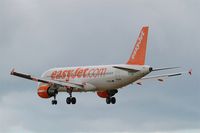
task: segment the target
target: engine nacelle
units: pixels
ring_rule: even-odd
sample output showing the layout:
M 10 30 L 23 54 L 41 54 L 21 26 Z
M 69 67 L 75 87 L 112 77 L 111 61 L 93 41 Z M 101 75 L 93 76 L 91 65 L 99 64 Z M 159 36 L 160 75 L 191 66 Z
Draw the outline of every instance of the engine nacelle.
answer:
M 57 90 L 53 89 L 52 89 L 47 85 L 43 85 L 39 87 L 38 90 L 38 95 L 42 98 L 49 98 L 57 94 L 58 93 Z
M 106 98 L 110 96 L 109 95 L 107 91 L 101 91 L 97 92 L 97 95 L 102 98 Z
M 118 94 L 118 90 L 111 90 L 107 91 L 101 91 L 97 92 L 97 95 L 102 98 L 106 98 L 114 96 L 117 92 Z

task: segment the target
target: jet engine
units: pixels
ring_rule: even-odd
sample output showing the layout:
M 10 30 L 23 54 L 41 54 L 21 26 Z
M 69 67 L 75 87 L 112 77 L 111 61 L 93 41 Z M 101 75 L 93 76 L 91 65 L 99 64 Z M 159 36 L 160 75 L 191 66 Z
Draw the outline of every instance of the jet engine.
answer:
M 97 95 L 102 98 L 106 98 L 114 96 L 118 91 L 119 90 L 110 90 L 108 91 L 101 91 L 97 92 Z
M 39 87 L 38 90 L 38 95 L 42 98 L 49 98 L 56 95 L 58 93 L 56 89 L 54 89 L 47 85 L 43 85 Z

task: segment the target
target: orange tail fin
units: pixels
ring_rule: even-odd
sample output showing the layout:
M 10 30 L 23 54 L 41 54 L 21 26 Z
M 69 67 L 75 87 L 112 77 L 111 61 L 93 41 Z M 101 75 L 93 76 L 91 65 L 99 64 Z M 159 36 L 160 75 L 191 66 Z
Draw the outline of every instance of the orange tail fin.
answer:
M 134 65 L 143 65 L 145 64 L 146 50 L 147 43 L 148 31 L 148 27 L 143 27 L 141 31 L 140 32 L 139 36 L 136 43 L 134 47 L 134 49 L 127 63 L 127 64 Z

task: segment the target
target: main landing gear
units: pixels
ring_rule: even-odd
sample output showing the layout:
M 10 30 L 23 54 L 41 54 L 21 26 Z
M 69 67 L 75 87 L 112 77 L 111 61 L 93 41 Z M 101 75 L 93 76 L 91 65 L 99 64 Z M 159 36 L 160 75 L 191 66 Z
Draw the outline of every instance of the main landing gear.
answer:
M 114 97 L 107 97 L 106 99 L 106 103 L 109 104 L 111 103 L 114 104 L 116 103 L 116 98 Z
M 112 96 L 114 96 L 117 92 L 118 94 L 118 90 L 111 90 L 106 93 L 108 93 L 108 97 L 106 99 L 106 103 L 109 104 L 115 104 L 116 102 L 116 98 Z
M 72 93 L 73 89 L 72 89 L 68 92 L 69 94 L 71 96 L 66 98 L 66 103 L 69 104 L 76 104 L 76 98 L 74 97 L 72 97 Z
M 74 97 L 67 97 L 66 99 L 66 103 L 69 104 L 76 104 L 76 98 Z

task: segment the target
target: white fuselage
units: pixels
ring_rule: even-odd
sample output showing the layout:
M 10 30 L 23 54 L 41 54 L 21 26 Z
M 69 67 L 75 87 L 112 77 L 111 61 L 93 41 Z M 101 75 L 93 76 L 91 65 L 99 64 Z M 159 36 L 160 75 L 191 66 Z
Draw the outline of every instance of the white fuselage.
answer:
M 73 92 L 100 91 L 118 89 L 130 84 L 140 79 L 151 72 L 149 68 L 151 67 L 144 65 L 143 66 L 139 65 L 133 65 L 122 64 L 118 65 L 111 65 L 91 66 L 71 67 L 57 68 L 51 69 L 45 72 L 41 77 L 50 80 L 54 80 L 62 82 L 67 82 L 75 84 L 80 84 L 84 85 L 83 89 L 78 89 L 74 88 Z M 66 91 L 66 88 L 59 88 L 58 91 Z M 115 68 L 115 67 L 119 67 L 119 68 Z M 124 68 L 122 69 L 118 69 L 120 68 Z

